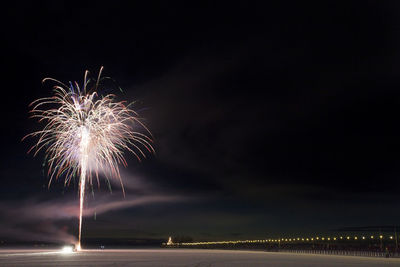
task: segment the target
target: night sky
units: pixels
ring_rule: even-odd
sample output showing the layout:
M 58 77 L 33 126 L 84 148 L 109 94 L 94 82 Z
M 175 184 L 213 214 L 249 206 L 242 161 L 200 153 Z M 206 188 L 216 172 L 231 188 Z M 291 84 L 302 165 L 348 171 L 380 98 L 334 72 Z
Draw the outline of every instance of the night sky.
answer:
M 117 182 L 112 185 L 112 195 L 103 181 L 101 189 L 88 193 L 87 208 L 95 209 L 84 220 L 83 238 L 165 238 L 182 234 L 200 240 L 214 240 L 260 238 L 287 233 L 317 233 L 347 227 L 399 224 L 400 184 L 400 4 L 376 1 L 313 3 L 282 2 L 278 5 L 265 5 L 202 2 L 195 5 L 163 3 L 126 5 L 117 1 L 70 4 L 65 1 L 54 1 L 25 3 L 18 1 L 12 6 L 3 7 L 1 18 L 1 42 L 2 64 L 1 103 L 0 235 L 2 239 L 59 241 L 77 234 L 78 193 L 76 182 L 64 189 L 62 179 L 47 187 L 48 179 L 42 153 L 35 157 L 27 152 L 35 140 L 20 141 L 25 135 L 40 128 L 37 122 L 29 117 L 29 103 L 38 98 L 51 95 L 51 85 L 40 83 L 43 78 L 52 77 L 62 81 L 82 81 L 86 68 L 95 76 L 104 65 L 104 75 L 113 77 L 124 91 L 114 90 L 120 100 L 135 101 L 135 107 L 154 135 L 156 154 L 139 163 L 130 153 L 125 153 L 129 166 L 121 169 L 127 192 L 125 199 Z

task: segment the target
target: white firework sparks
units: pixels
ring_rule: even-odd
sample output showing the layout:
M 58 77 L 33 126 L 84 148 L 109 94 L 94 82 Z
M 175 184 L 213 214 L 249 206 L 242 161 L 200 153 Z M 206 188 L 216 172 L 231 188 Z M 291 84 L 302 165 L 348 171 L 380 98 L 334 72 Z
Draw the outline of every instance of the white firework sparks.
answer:
M 124 102 L 117 102 L 114 95 L 99 96 L 97 91 L 101 77 L 102 67 L 92 89 L 88 90 L 90 82 L 86 80 L 89 72 L 85 72 L 84 82 L 82 90 L 77 83 L 69 87 L 58 81 L 47 77 L 42 81 L 51 80 L 56 82 L 53 96 L 39 99 L 31 103 L 33 116 L 46 124 L 42 130 L 30 134 L 26 136 L 38 137 L 38 142 L 28 151 L 35 150 L 35 156 L 40 150 L 45 150 L 48 166 L 48 173 L 50 177 L 49 186 L 54 177 L 65 176 L 65 185 L 69 184 L 72 178 L 79 175 L 80 199 L 79 236 L 78 250 L 80 249 L 82 222 L 82 214 L 86 182 L 92 184 L 95 176 L 99 185 L 99 173 L 103 173 L 107 177 L 114 177 L 120 179 L 123 192 L 123 186 L 118 168 L 119 164 L 126 166 L 127 164 L 123 156 L 123 151 L 127 150 L 133 153 L 139 160 L 146 157 L 144 150 L 154 154 L 151 134 L 144 124 L 139 120 L 138 114 L 134 111 Z M 144 129 L 144 133 L 133 131 L 136 125 Z

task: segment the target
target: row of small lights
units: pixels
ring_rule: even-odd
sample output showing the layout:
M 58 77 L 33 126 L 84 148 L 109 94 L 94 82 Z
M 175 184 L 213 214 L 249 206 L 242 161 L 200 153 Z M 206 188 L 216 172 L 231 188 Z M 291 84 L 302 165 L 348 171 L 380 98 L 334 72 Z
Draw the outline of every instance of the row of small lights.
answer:
M 228 241 L 224 241 L 202 242 L 183 243 L 179 243 L 177 244 L 184 245 L 205 245 L 226 244 L 231 244 L 252 243 L 265 243 L 286 242 L 306 241 L 307 242 L 317 240 L 328 241 L 335 240 L 333 241 L 340 240 L 356 240 L 360 239 L 356 236 L 352 237 L 348 236 L 346 237 L 340 236 L 339 238 L 335 237 L 328 237 L 302 238 L 286 238 L 276 239 L 254 240 L 248 240 Z M 361 239 L 364 240 L 368 239 L 367 237 L 363 236 L 362 235 Z M 384 238 L 381 234 L 378 239 L 382 240 Z M 372 235 L 371 234 L 370 239 L 374 239 L 376 238 Z M 389 239 L 393 241 L 393 236 L 390 236 Z

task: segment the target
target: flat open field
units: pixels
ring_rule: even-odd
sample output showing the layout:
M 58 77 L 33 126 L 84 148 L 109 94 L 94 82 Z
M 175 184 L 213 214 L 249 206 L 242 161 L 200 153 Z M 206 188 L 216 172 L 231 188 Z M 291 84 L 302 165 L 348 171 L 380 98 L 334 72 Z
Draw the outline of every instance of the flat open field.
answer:
M 86 250 L 79 252 L 69 253 L 65 253 L 55 250 L 0 250 L 0 266 L 200 266 L 312 266 L 322 266 L 326 267 L 333 266 L 400 266 L 400 259 L 372 258 L 363 257 L 299 254 L 282 253 L 255 251 L 204 250 L 188 249 L 130 249 L 120 250 L 107 249 L 103 250 Z

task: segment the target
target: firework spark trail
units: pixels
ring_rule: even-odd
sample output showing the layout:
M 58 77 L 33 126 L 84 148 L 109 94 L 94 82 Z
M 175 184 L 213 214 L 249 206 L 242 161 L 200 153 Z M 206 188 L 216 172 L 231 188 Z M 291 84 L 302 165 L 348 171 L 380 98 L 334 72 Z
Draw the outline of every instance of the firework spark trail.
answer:
M 123 155 L 123 150 L 127 150 L 133 153 L 139 160 L 146 155 L 142 149 L 154 154 L 151 134 L 144 124 L 139 120 L 138 114 L 123 102 L 116 102 L 114 95 L 110 94 L 100 97 L 96 92 L 101 81 L 102 67 L 99 72 L 98 79 L 93 82 L 87 79 L 88 71 L 85 72 L 83 90 L 79 87 L 78 83 L 70 83 L 70 87 L 52 78 L 43 79 L 53 81 L 58 85 L 54 85 L 54 96 L 39 99 L 31 103 L 33 118 L 38 118 L 39 122 L 47 122 L 41 131 L 34 132 L 24 137 L 30 136 L 39 138 L 36 144 L 28 152 L 35 150 L 35 156 L 40 150 L 45 150 L 48 165 L 49 187 L 54 177 L 65 176 L 64 186 L 68 186 L 72 178 L 79 175 L 79 185 L 80 205 L 78 250 L 81 246 L 82 218 L 85 194 L 85 188 L 87 181 L 93 186 L 93 172 L 100 187 L 99 172 L 103 173 L 107 178 L 116 177 L 120 180 L 123 193 L 124 189 L 118 168 L 118 164 L 127 165 Z M 133 130 L 133 125 L 138 125 L 145 130 L 145 134 Z M 45 110 L 43 106 L 51 106 Z

